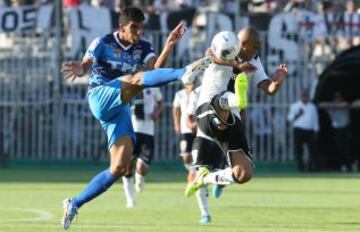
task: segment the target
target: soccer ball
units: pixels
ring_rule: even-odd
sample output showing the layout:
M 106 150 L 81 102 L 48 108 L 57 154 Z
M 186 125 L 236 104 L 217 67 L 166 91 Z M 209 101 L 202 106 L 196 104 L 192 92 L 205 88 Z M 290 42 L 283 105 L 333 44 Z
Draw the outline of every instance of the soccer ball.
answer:
M 235 59 L 235 58 L 238 54 L 240 50 L 239 42 L 236 35 L 232 32 L 228 31 L 223 31 L 218 33 L 214 36 L 214 37 L 211 43 L 211 49 L 214 55 L 218 58 L 225 61 L 230 61 Z

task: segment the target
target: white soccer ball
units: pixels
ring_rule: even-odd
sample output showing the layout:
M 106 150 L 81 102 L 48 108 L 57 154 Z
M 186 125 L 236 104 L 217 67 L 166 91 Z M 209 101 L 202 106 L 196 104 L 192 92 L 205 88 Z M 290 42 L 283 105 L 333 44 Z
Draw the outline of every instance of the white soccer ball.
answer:
M 238 54 L 240 50 L 239 42 L 236 35 L 232 32 L 228 31 L 223 31 L 218 33 L 214 36 L 214 37 L 211 43 L 211 49 L 214 55 L 218 58 L 225 61 L 230 61 L 235 59 L 235 58 Z

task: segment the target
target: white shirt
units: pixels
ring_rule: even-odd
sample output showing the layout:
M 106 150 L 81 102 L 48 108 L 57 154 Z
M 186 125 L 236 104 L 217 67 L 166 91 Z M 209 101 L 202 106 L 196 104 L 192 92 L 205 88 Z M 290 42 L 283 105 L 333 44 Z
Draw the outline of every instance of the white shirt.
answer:
M 331 123 L 333 128 L 338 129 L 344 128 L 350 124 L 350 115 L 349 108 L 330 108 L 326 109 L 331 119 Z
M 186 111 L 188 115 L 195 115 L 196 107 L 197 109 L 197 104 L 200 94 L 201 90 L 201 86 L 199 87 L 198 87 L 190 93 L 189 100 Z
M 189 100 L 189 95 L 186 90 L 187 89 L 183 89 L 176 92 L 175 97 L 173 103 L 173 107 L 179 107 L 180 109 L 181 114 L 180 121 L 180 130 L 182 134 L 187 133 L 192 133 L 192 131 L 191 129 L 187 127 L 186 123 L 187 117 L 187 108 Z
M 207 102 L 210 102 L 212 98 L 216 95 L 221 93 L 227 90 L 227 86 L 230 79 L 234 77 L 233 67 L 220 65 L 212 63 L 205 71 L 203 75 L 201 92 L 200 93 L 198 104 L 197 107 Z M 265 72 L 259 57 L 251 59 L 249 63 L 256 67 L 256 71 L 251 73 L 246 73 L 249 82 L 250 82 L 256 86 L 261 82 L 269 78 Z
M 288 121 L 292 122 L 294 127 L 300 129 L 318 131 L 319 129 L 318 114 L 315 105 L 309 101 L 306 105 L 305 103 L 301 101 L 297 101 L 290 106 L 290 109 L 288 115 Z M 294 120 L 296 116 L 302 109 L 303 113 L 303 114 L 294 121 Z
M 140 133 L 141 133 L 153 136 L 154 134 L 154 122 L 151 118 L 151 114 L 153 113 L 157 103 L 163 99 L 163 97 L 159 88 L 149 88 L 143 90 L 144 100 L 143 98 L 144 116 L 144 120 L 139 119 L 134 115 L 136 114 L 132 113 L 132 121 L 134 129 L 135 132 Z M 134 106 L 132 106 L 132 109 L 134 109 Z

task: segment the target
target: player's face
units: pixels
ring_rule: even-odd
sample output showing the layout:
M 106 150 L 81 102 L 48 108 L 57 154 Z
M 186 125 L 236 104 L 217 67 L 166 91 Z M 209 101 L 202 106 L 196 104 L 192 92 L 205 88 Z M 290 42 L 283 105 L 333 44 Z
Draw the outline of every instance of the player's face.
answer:
M 258 46 L 256 44 L 246 43 L 242 43 L 242 46 L 240 47 L 239 56 L 243 61 L 249 61 L 255 57 L 258 53 Z
M 130 21 L 130 22 L 122 26 L 120 26 L 120 29 L 123 35 L 123 39 L 132 44 L 138 43 L 141 38 L 143 32 L 144 24 L 143 22 L 138 22 Z

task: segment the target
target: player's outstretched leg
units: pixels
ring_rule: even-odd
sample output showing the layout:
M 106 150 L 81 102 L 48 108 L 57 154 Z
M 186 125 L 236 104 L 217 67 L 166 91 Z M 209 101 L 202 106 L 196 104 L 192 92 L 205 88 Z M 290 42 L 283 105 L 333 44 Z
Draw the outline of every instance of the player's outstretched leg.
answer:
M 167 68 L 162 68 L 149 71 L 142 72 L 142 87 L 145 88 L 158 87 L 174 81 L 181 80 L 186 84 L 189 84 L 195 81 L 197 76 L 205 70 L 209 66 L 212 61 L 210 57 L 205 57 L 198 60 L 189 65 L 184 68 L 179 69 Z
M 244 74 L 246 73 L 242 73 L 238 74 L 235 80 L 234 88 L 235 90 L 236 102 L 239 108 L 244 109 L 247 107 L 247 97 L 248 83 L 247 76 Z
M 96 197 L 107 190 L 119 177 L 114 176 L 108 169 L 101 172 L 97 175 L 90 181 L 88 185 L 79 195 L 74 198 L 66 198 L 63 202 L 64 213 L 61 222 L 62 225 L 65 230 L 69 229 L 71 223 L 76 215 L 78 210 L 82 205 Z
M 72 199 L 70 198 L 68 198 L 63 201 L 63 207 L 64 211 L 63 216 L 61 220 L 61 223 L 63 227 L 63 229 L 67 230 L 70 227 L 71 223 L 76 215 L 77 215 L 78 209 L 73 203 L 72 205 Z
M 123 136 L 114 143 L 110 148 L 110 152 L 111 160 L 109 169 L 104 170 L 98 174 L 91 180 L 87 186 L 80 194 L 73 198 L 64 200 L 64 214 L 62 218 L 61 223 L 64 229 L 67 230 L 70 226 L 72 222 L 80 207 L 87 202 L 95 198 L 106 191 L 110 186 L 114 184 L 117 179 L 122 175 L 124 170 L 130 159 L 132 153 L 133 141 L 130 136 Z

